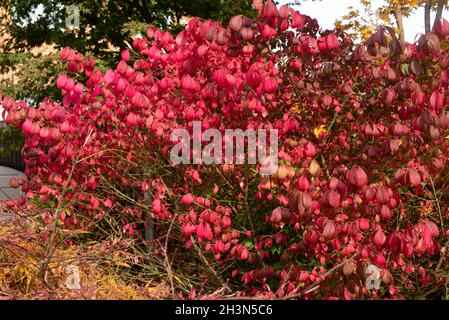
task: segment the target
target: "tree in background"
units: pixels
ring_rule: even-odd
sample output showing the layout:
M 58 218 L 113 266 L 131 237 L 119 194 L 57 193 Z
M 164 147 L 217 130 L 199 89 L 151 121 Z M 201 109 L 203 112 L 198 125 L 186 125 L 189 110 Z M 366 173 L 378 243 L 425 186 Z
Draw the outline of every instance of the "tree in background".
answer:
M 248 0 L 213 1 L 205 0 L 181 0 L 147 1 L 138 0 L 118 1 L 54 0 L 8 0 L 2 5 L 11 16 L 11 22 L 3 28 L 12 36 L 5 45 L 10 48 L 19 49 L 28 48 L 45 44 L 54 44 L 58 47 L 64 47 L 68 45 L 82 52 L 88 51 L 100 57 L 107 52 L 111 52 L 111 47 L 122 48 L 130 35 L 129 25 L 145 24 L 175 32 L 179 31 L 183 24 L 182 18 L 193 16 L 225 22 L 238 11 L 248 15 L 253 15 L 252 2 Z M 76 5 L 80 10 L 80 28 L 71 32 L 65 28 L 66 7 L 70 5 Z
M 432 7 L 436 8 L 436 16 L 434 22 L 434 24 L 442 18 L 442 14 L 444 9 L 447 5 L 448 1 L 446 0 L 426 0 L 425 3 L 425 32 L 427 33 L 431 31 L 431 27 L 430 20 L 431 22 L 430 14 Z
M 395 28 L 399 36 L 401 43 L 405 44 L 405 32 L 403 19 L 419 8 L 425 6 L 424 24 L 426 33 L 430 32 L 435 22 L 440 20 L 443 12 L 447 6 L 448 0 L 386 0 L 383 5 L 375 9 L 371 0 L 360 0 L 363 7 L 363 13 L 351 7 L 349 12 L 335 23 L 337 27 L 348 32 L 349 36 L 356 40 L 366 40 L 372 33 L 376 29 L 381 26 L 386 25 Z M 430 14 L 433 9 L 436 14 L 433 24 L 431 24 L 431 18 Z
M 4 125 L 0 124 L 0 158 L 8 155 L 12 152 L 16 152 L 20 150 L 23 146 L 24 142 L 24 138 L 20 130 L 16 130 L 15 126 Z

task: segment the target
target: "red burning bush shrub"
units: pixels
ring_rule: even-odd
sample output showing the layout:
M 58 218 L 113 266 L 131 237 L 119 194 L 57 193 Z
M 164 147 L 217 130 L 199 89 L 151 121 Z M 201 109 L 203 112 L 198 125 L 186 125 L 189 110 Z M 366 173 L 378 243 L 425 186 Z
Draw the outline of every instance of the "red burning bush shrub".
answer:
M 117 67 L 104 73 L 95 68 L 94 62 L 69 48 L 62 50 L 60 58 L 68 62 L 68 73 L 60 76 L 57 83 L 64 96 L 61 104 L 47 99 L 36 109 L 6 97 L 2 100 L 8 122 L 22 128 L 26 138 L 24 153 L 29 178 L 22 187 L 29 201 L 59 205 L 59 222 L 65 227 L 95 230 L 91 221 L 117 216 L 131 236 L 141 236 L 145 225 L 154 224 L 156 236 L 168 236 L 170 249 L 178 243 L 200 249 L 202 257 L 212 258 L 216 271 L 205 276 L 206 283 L 216 276 L 242 295 L 315 297 L 352 299 L 373 297 L 398 298 L 422 286 L 441 283 L 435 271 L 442 267 L 441 249 L 445 242 L 448 201 L 442 194 L 447 192 L 448 138 L 448 42 L 445 22 L 416 43 L 401 47 L 391 30 L 380 29 L 363 45 L 355 45 L 341 34 L 326 31 L 319 34 L 316 21 L 286 6 L 277 9 L 270 0 L 265 5 L 256 0 L 257 20 L 241 16 L 234 17 L 228 27 L 194 18 L 175 39 L 167 32 L 149 28 L 146 37 L 134 39 L 132 52 L 125 50 Z M 279 129 L 279 167 L 276 174 L 263 178 L 252 165 L 170 165 L 171 131 L 180 128 L 191 129 L 194 120 L 202 120 L 202 129 Z M 383 283 L 377 291 L 366 287 L 364 269 L 370 264 L 379 267 Z M 53 221 L 51 215 L 41 214 L 45 224 Z

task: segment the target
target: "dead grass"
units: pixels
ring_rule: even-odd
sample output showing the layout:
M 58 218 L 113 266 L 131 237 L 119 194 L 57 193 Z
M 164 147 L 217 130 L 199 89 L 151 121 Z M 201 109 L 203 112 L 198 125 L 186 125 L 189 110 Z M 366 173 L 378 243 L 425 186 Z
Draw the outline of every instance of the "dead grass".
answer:
M 39 274 L 39 265 L 45 249 L 43 242 L 46 236 L 32 223 L 11 224 L 6 222 L 0 222 L 0 299 L 106 299 L 110 300 L 135 299 L 165 299 L 171 296 L 170 287 L 162 280 L 137 279 L 131 273 L 131 266 L 128 262 L 130 258 L 125 251 L 120 250 L 120 245 L 109 242 L 77 245 L 68 246 L 55 252 L 45 282 Z M 79 276 L 79 287 L 77 283 L 75 274 Z

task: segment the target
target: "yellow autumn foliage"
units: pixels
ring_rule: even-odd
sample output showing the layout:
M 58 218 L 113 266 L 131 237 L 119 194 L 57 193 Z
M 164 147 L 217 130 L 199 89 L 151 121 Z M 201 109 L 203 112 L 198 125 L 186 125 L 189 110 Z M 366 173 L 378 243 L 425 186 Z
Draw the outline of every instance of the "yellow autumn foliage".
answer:
M 397 29 L 394 13 L 397 8 L 400 8 L 404 17 L 408 16 L 413 12 L 424 4 L 426 0 L 384 0 L 382 5 L 375 7 L 374 2 L 370 0 L 361 0 L 360 2 L 363 8 L 362 10 L 358 10 L 352 7 L 349 8 L 349 12 L 339 19 L 336 23 L 336 27 L 346 32 L 350 38 L 357 42 L 364 41 L 372 34 L 374 30 L 382 26 L 389 26 L 395 29 Z

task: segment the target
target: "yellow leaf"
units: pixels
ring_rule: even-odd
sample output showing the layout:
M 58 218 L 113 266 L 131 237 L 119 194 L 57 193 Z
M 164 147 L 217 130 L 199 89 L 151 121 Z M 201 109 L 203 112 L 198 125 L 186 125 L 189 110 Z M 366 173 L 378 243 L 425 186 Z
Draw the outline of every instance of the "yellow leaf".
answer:
M 115 265 L 118 266 L 127 267 L 125 268 L 130 268 L 130 265 L 125 262 L 121 261 L 115 261 Z
M 315 136 L 317 137 L 315 138 L 320 138 L 323 133 L 324 133 L 324 136 L 327 132 L 327 130 L 326 130 L 324 125 L 322 125 L 318 126 L 318 127 L 313 130 L 315 131 L 313 131 Z
M 291 111 L 295 113 L 300 113 L 302 108 L 302 107 L 299 103 L 297 104 L 296 104 L 291 107 Z

